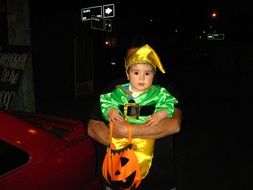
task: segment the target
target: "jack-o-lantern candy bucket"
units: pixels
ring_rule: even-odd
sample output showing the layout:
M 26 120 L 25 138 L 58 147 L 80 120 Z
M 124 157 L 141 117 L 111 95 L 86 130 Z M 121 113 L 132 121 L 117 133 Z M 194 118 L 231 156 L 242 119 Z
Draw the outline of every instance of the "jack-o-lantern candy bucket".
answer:
M 114 189 L 121 190 L 131 190 L 136 189 L 139 185 L 142 179 L 140 171 L 140 167 L 134 151 L 134 146 L 131 142 L 131 138 L 129 138 L 129 144 L 125 147 L 120 149 L 116 149 L 114 145 L 112 143 L 108 146 L 105 158 L 104 159 L 102 169 L 102 173 L 104 178 L 108 184 L 108 185 Z

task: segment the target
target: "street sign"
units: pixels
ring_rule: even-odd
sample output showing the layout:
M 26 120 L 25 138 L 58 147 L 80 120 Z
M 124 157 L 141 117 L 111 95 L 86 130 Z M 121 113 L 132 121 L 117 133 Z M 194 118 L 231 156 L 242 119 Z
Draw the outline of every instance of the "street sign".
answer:
M 103 5 L 103 18 L 108 18 L 115 17 L 115 11 L 114 4 L 106 4 L 108 5 Z
M 111 32 L 112 30 L 112 23 L 111 19 L 104 19 L 104 27 L 105 31 Z
M 100 17 L 92 16 L 91 17 L 91 28 L 100 30 L 104 30 L 104 19 Z
M 81 10 L 81 20 L 84 21 L 92 20 L 92 16 L 98 17 L 102 17 L 102 6 L 93 6 L 95 7 L 91 7 L 83 8 Z
M 91 21 L 91 28 L 100 30 L 104 30 L 108 32 L 111 32 L 112 30 L 112 23 L 111 19 L 106 19 L 108 18 L 115 17 L 115 13 L 114 4 L 106 4 L 108 5 L 96 6 L 84 8 L 81 9 L 81 20 L 84 21 Z
M 225 38 L 225 34 L 207 34 L 207 40 L 224 40 Z

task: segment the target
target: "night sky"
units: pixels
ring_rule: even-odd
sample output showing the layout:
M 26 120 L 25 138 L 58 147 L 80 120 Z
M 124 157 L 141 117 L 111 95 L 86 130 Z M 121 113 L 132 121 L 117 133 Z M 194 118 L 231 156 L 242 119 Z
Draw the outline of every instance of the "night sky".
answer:
M 127 33 L 154 32 L 154 27 L 156 32 L 161 33 L 165 33 L 171 30 L 177 29 L 182 31 L 187 34 L 192 31 L 197 32 L 200 30 L 205 29 L 211 24 L 215 24 L 219 30 L 218 32 L 226 31 L 227 32 L 239 31 L 243 33 L 244 30 L 249 30 L 252 24 L 249 22 L 253 15 L 248 2 L 218 1 L 168 1 L 168 2 L 159 0 L 152 2 L 137 1 L 109 0 L 104 1 L 99 0 L 70 1 L 72 2 L 56 1 L 51 2 L 45 1 L 35 3 L 31 1 L 32 16 L 38 19 L 47 19 L 47 17 L 59 17 L 63 20 L 72 18 L 72 22 L 77 22 L 74 24 L 80 24 L 80 12 L 81 8 L 111 4 L 115 4 L 115 17 L 112 18 L 113 24 L 113 33 Z M 210 15 L 212 11 L 216 11 L 218 15 L 216 19 L 212 19 Z
M 130 37 L 136 34 L 144 34 L 152 44 L 158 51 L 162 60 L 166 60 L 168 69 L 168 75 L 173 78 L 187 78 L 190 73 L 196 76 L 200 73 L 207 72 L 220 73 L 224 75 L 230 74 L 237 75 L 237 71 L 246 71 L 251 70 L 249 63 L 250 58 L 246 58 L 244 54 L 249 55 L 250 50 L 245 51 L 242 47 L 244 47 L 252 45 L 252 22 L 250 21 L 253 15 L 249 4 L 241 1 L 236 3 L 231 1 L 175 1 L 171 2 L 161 1 L 148 2 L 136 1 L 122 1 L 79 0 L 70 2 L 60 1 L 50 1 L 30 2 L 31 10 L 31 29 L 33 53 L 33 59 L 35 70 L 35 79 L 39 86 L 43 86 L 41 94 L 54 88 L 54 83 L 59 86 L 64 79 L 63 92 L 65 87 L 73 85 L 71 79 L 70 69 L 72 69 L 73 55 L 72 56 L 73 39 L 82 33 L 84 29 L 89 29 L 91 33 L 98 36 L 95 42 L 103 44 L 102 40 L 113 37 L 117 37 L 117 47 L 121 52 L 119 56 L 114 49 L 105 52 L 108 59 L 120 56 L 120 60 L 123 60 L 122 52 L 128 42 Z M 81 9 L 88 7 L 105 5 L 115 3 L 115 17 L 111 18 L 112 22 L 112 32 L 104 32 L 90 29 L 90 22 L 85 22 L 81 21 Z M 96 77 L 97 79 L 105 74 L 99 72 L 110 72 L 108 65 L 102 65 L 100 60 L 99 65 L 95 63 Z M 225 40 L 211 41 L 206 39 L 207 33 L 221 33 L 225 34 Z M 214 10 L 217 14 L 217 18 L 212 18 L 211 14 Z M 123 73 L 116 70 L 114 78 Z M 97 57 L 103 57 L 99 48 Z M 238 51 L 233 50 L 239 47 L 242 48 Z M 49 73 L 46 75 L 41 74 L 45 71 Z M 101 78 L 102 82 L 108 82 Z M 106 80 L 110 81 L 109 76 Z M 237 54 L 232 53 L 237 51 Z

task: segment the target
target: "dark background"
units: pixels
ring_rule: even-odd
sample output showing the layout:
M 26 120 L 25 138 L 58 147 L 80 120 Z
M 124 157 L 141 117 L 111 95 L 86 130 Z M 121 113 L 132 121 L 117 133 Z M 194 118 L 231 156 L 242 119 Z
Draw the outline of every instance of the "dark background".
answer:
M 83 35 L 88 32 L 95 44 L 95 64 L 96 76 L 98 88 L 119 75 L 123 74 L 121 66 L 113 68 L 107 63 L 110 61 L 122 62 L 126 45 L 134 34 L 144 34 L 154 48 L 156 48 L 162 60 L 166 60 L 165 65 L 169 77 L 180 81 L 178 82 L 188 82 L 189 75 L 194 78 L 202 74 L 206 77 L 211 74 L 209 78 L 211 81 L 212 75 L 238 75 L 250 72 L 252 69 L 249 56 L 252 49 L 252 23 L 250 22 L 252 15 L 249 4 L 243 2 L 237 3 L 231 2 L 209 1 L 194 1 L 188 2 L 178 1 L 165 3 L 161 1 L 157 1 L 152 3 L 131 1 L 74 1 L 68 2 L 56 1 L 50 2 L 46 1 L 38 2 L 31 1 L 31 30 L 33 58 L 37 96 L 37 100 L 52 98 L 53 96 L 58 97 L 58 93 L 62 96 L 73 96 L 73 71 L 73 39 L 77 36 Z M 90 29 L 90 22 L 82 22 L 80 18 L 80 9 L 93 6 L 108 4 L 115 3 L 115 16 L 112 20 L 113 27 L 112 32 L 107 32 Z M 215 32 L 225 34 L 225 40 L 206 40 L 206 34 Z M 106 38 L 117 38 L 117 46 L 109 48 L 105 47 L 104 42 Z M 218 17 L 214 19 L 210 15 L 212 11 L 217 11 Z M 54 91 L 55 95 L 45 93 Z M 208 28 L 211 24 L 213 28 Z M 206 33 L 202 33 L 203 29 Z
M 253 13 L 249 2 L 215 1 L 156 1 L 152 2 L 128 1 L 117 1 L 30 1 L 31 32 L 35 90 L 37 111 L 79 118 L 87 122 L 89 111 L 97 97 L 100 89 L 108 82 L 124 74 L 123 66 L 111 67 L 108 63 L 112 60 L 122 62 L 125 49 L 131 37 L 136 34 L 144 34 L 159 54 L 166 68 L 166 79 L 175 81 L 182 94 L 183 108 L 183 120 L 181 132 L 176 135 L 176 149 L 178 184 L 178 190 L 205 190 L 209 189 L 230 190 L 253 190 L 252 179 L 252 160 L 251 151 L 252 139 L 250 134 L 251 122 L 251 104 L 252 100 L 251 83 L 253 56 L 252 23 Z M 95 62 L 95 90 L 94 94 L 80 97 L 74 96 L 73 77 L 73 39 L 83 33 L 89 35 L 94 42 Z M 115 3 L 115 18 L 112 18 L 113 26 L 113 32 L 107 32 L 91 29 L 89 23 L 81 22 L 80 13 L 81 8 Z M 206 34 L 215 30 L 218 33 L 225 33 L 225 40 L 206 40 Z M 108 38 L 117 38 L 117 43 L 115 47 L 106 47 L 103 42 Z M 215 10 L 219 16 L 215 19 L 210 17 L 210 13 Z M 211 24 L 215 28 L 208 28 Z M 207 33 L 202 33 L 204 29 Z

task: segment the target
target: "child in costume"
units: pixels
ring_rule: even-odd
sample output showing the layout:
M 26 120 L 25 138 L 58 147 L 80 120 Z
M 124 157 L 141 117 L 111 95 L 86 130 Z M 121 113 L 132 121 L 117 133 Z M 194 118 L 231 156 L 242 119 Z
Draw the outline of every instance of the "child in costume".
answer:
M 120 120 L 124 119 L 130 123 L 138 124 L 147 122 L 147 126 L 155 127 L 159 122 L 161 120 L 168 117 L 172 117 L 174 112 L 174 106 L 178 101 L 164 88 L 160 86 L 152 84 L 157 68 L 163 73 L 165 72 L 159 57 L 153 49 L 147 44 L 139 48 L 126 58 L 125 65 L 127 78 L 130 82 L 122 85 L 118 85 L 112 92 L 100 95 L 101 110 L 104 118 L 108 121 L 115 123 Z M 133 138 L 132 141 L 135 147 L 136 147 L 135 152 L 140 168 L 142 178 L 144 178 L 148 173 L 152 163 L 154 144 L 154 139 Z M 128 138 L 112 138 L 112 143 L 119 149 L 124 147 L 128 142 Z

